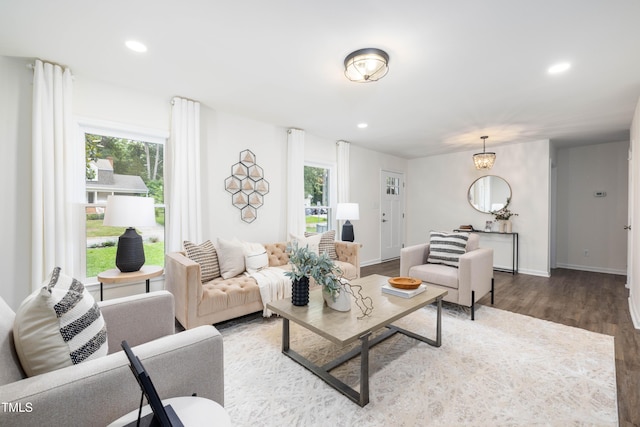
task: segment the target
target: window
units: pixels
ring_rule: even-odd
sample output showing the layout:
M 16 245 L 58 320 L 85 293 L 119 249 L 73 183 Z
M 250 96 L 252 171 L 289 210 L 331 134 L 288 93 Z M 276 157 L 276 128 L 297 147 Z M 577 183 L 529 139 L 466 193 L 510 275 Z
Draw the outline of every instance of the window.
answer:
M 319 233 L 334 229 L 333 222 L 333 216 L 331 208 L 334 179 L 332 179 L 333 171 L 331 167 L 304 165 L 305 213 L 306 231 Z
M 136 230 L 143 236 L 146 264 L 164 266 L 164 219 L 165 215 L 164 194 L 164 141 L 153 137 L 147 139 L 142 135 L 136 135 L 134 139 L 113 135 L 106 129 L 98 132 L 84 132 L 85 148 L 85 182 L 86 200 L 84 216 L 86 247 L 83 262 L 85 277 L 92 278 L 101 272 L 115 267 L 115 260 L 118 238 L 124 232 L 124 228 L 103 226 L 103 219 L 108 195 L 123 195 L 154 198 L 156 225 L 152 227 L 141 227 Z

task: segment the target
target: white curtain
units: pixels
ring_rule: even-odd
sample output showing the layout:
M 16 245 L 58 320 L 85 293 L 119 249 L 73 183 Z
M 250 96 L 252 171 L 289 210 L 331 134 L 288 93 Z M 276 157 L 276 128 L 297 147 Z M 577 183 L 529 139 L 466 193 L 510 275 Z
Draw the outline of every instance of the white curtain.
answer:
M 337 203 L 350 203 L 350 192 L 349 194 L 350 184 L 349 178 L 350 172 L 349 168 L 350 162 L 350 143 L 345 141 L 337 141 Z
M 290 233 L 301 235 L 305 230 L 304 197 L 304 131 L 299 129 L 288 129 L 288 157 L 287 166 L 288 170 L 287 179 L 287 228 L 288 232 L 287 239 Z
M 169 252 L 182 250 L 184 240 L 188 240 L 197 244 L 201 243 L 202 235 L 201 204 L 200 161 L 200 103 L 194 101 L 175 97 L 172 101 L 171 133 L 167 149 L 167 163 L 166 167 L 169 171 L 167 185 L 167 217 L 165 250 Z
M 33 290 L 39 288 L 47 275 L 57 266 L 61 267 L 63 272 L 70 275 L 78 274 L 73 248 L 77 247 L 77 227 L 73 226 L 78 219 L 75 210 L 79 205 L 81 194 L 78 177 L 82 183 L 83 171 L 82 163 L 78 164 L 78 159 L 82 159 L 84 152 L 78 145 L 72 117 L 72 75 L 70 70 L 57 65 L 35 60 L 34 71 L 32 125 L 32 238 L 31 282 Z

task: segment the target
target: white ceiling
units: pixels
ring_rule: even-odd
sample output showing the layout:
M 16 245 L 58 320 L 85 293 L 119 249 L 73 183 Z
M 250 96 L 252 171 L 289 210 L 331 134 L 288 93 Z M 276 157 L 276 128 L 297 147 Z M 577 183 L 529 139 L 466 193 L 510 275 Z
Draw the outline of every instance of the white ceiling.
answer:
M 487 150 L 502 144 L 550 139 L 560 145 L 594 143 L 627 140 L 633 112 L 640 95 L 640 0 L 402 0 L 396 1 L 326 0 L 321 2 L 272 0 L 219 1 L 213 0 L 0 0 L 0 55 L 39 58 L 69 66 L 77 79 L 88 78 L 171 98 L 176 95 L 198 100 L 209 107 L 281 126 L 302 128 L 312 135 L 335 140 L 343 139 L 364 147 L 409 158 L 440 153 L 481 148 L 480 135 L 488 135 Z M 343 75 L 343 59 L 349 52 L 369 46 L 385 50 L 391 58 L 389 75 L 376 83 L 360 84 L 349 82 Z M 559 61 L 570 61 L 573 67 L 563 75 L 548 76 L 545 69 Z M 150 48 L 144 55 L 131 52 L 123 45 L 128 38 L 142 41 Z M 362 121 L 370 125 L 364 130 L 355 126 Z

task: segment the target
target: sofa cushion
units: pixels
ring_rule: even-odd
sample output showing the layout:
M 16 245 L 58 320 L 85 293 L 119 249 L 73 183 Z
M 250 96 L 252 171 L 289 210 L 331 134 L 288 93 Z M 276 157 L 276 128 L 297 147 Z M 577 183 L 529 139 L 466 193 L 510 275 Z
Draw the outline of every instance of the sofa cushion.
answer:
M 340 261 L 334 261 L 334 263 L 342 272 L 342 277 L 343 277 L 348 280 L 353 280 L 357 278 L 357 267 L 352 264 L 346 262 Z
M 432 231 L 430 234 L 430 247 L 427 262 L 434 264 L 442 264 L 457 268 L 459 264 L 459 257 L 466 252 L 466 247 L 469 237 L 469 233 L 448 233 Z
M 290 239 L 292 243 L 297 241 L 298 247 L 303 248 L 307 246 L 309 250 L 314 252 L 319 255 L 319 247 L 322 235 L 314 235 L 306 237 L 304 236 L 298 236 L 290 233 Z
M 29 376 L 37 375 L 108 355 L 108 350 L 106 325 L 99 308 L 92 296 L 79 281 L 61 273 L 61 269 L 56 267 L 43 287 L 26 298 L 17 310 L 14 325 L 14 340 L 17 353 L 25 373 Z
M 184 241 L 183 245 L 185 249 L 187 257 L 194 261 L 199 263 L 201 268 L 201 279 L 203 283 L 214 279 L 221 276 L 217 252 L 214 246 L 209 239 L 201 244 L 197 245 L 189 241 Z
M 260 291 L 256 281 L 252 277 L 242 275 L 229 279 L 217 278 L 210 282 L 203 284 L 203 296 L 202 300 L 198 306 L 198 315 L 204 315 L 225 310 L 255 302 L 260 302 L 261 298 Z
M 424 264 L 411 267 L 408 273 L 409 277 L 414 277 L 428 283 L 433 283 L 454 289 L 458 289 L 459 285 L 458 278 L 458 269 L 448 266 L 440 264 Z
M 16 352 L 14 343 L 13 332 L 15 313 L 4 300 L 0 297 L 0 386 L 14 382 L 26 378 L 21 366 L 20 361 Z
M 319 244 L 319 254 L 326 252 L 332 260 L 337 260 L 338 258 L 335 247 L 335 242 L 336 230 L 331 230 L 321 234 L 321 238 Z M 304 234 L 306 238 L 312 236 L 319 234 L 315 233 L 306 232 Z
M 220 268 L 222 278 L 227 279 L 231 278 L 243 273 L 245 270 L 244 247 L 243 243 L 239 239 L 227 240 L 218 238 L 218 247 L 217 249 Z
M 251 274 L 255 273 L 269 266 L 269 260 L 266 249 L 261 243 L 256 243 L 244 242 L 244 254 L 245 268 L 248 273 Z

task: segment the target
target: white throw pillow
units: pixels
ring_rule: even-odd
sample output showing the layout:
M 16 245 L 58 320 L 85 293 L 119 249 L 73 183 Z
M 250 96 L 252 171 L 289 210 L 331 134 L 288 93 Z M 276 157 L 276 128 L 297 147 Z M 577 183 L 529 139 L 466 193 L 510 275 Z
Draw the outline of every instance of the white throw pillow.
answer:
M 319 254 L 326 252 L 332 260 L 337 260 L 338 258 L 335 246 L 335 240 L 336 230 L 331 230 L 321 234 L 321 239 L 319 245 Z M 306 238 L 316 235 L 320 233 L 305 232 L 304 234 Z
M 23 301 L 16 313 L 14 324 L 14 342 L 19 359 L 26 374 L 32 376 L 70 366 L 107 355 L 108 351 L 106 326 L 100 310 L 92 296 L 79 281 L 61 273 L 61 269 L 56 267 L 42 288 L 34 292 Z
M 299 248 L 307 247 L 310 251 L 314 252 L 319 256 L 319 247 L 322 236 L 321 234 L 313 235 L 308 237 L 302 236 L 298 236 L 290 233 L 290 240 L 293 242 L 297 242 Z
M 261 243 L 256 243 L 244 242 L 244 248 L 245 266 L 246 270 L 249 274 L 253 274 L 263 269 L 268 267 L 269 263 L 268 256 L 265 248 Z
M 245 270 L 244 247 L 243 243 L 235 237 L 233 240 L 225 240 L 218 237 L 218 244 L 217 251 L 220 270 L 221 275 L 225 280 L 242 274 Z

